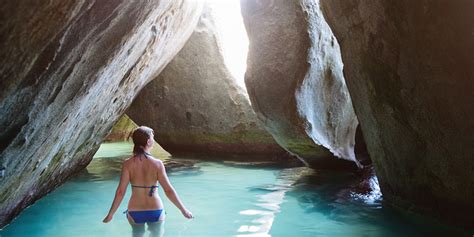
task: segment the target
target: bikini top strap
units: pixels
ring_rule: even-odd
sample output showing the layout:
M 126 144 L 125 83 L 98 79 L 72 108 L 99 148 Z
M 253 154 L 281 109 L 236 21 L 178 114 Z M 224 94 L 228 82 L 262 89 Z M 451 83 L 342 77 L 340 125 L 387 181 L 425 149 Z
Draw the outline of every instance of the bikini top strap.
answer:
M 154 190 L 159 186 L 154 186 L 156 185 L 152 186 L 151 187 L 149 193 L 150 198 L 152 195 L 153 197 Z
M 146 159 L 150 158 L 148 156 L 152 157 L 151 156 L 151 154 L 147 152 L 143 151 L 139 152 L 134 154 L 138 155 L 139 160 L 141 161 L 141 155 L 143 155 Z
M 145 186 L 133 185 L 133 184 L 130 186 L 137 188 L 150 188 L 149 195 L 149 196 L 153 196 L 154 190 L 159 187 L 157 185 L 149 186 Z
M 150 158 L 147 156 L 151 156 L 151 154 L 147 152 L 144 151 L 142 154 L 144 155 L 146 159 Z

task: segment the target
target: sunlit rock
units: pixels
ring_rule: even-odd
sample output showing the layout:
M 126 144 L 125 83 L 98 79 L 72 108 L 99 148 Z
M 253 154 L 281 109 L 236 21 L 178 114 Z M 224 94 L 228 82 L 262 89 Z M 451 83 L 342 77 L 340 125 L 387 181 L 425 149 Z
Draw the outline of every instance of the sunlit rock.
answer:
M 73 173 L 87 165 L 104 137 L 131 102 L 136 93 L 151 79 L 155 77 L 182 47 L 196 25 L 201 9 L 199 1 L 127 1 L 123 0 L 113 1 L 28 1 L 8 0 L 1 3 L 0 10 L 1 19 L 0 36 L 0 162 L 6 169 L 6 176 L 0 179 L 0 226 L 8 222 L 24 208 L 60 184 Z
M 353 162 L 358 165 L 354 153 L 354 140 L 356 128 L 358 124 L 344 80 L 342 71 L 343 67 L 338 44 L 320 11 L 318 1 L 289 1 L 283 0 L 271 1 L 241 0 L 242 12 L 250 41 L 247 70 L 245 80 L 253 108 L 268 130 L 282 147 L 304 159 L 311 165 L 316 167 L 327 166 L 340 166 L 343 162 L 334 156 Z
M 263 127 L 253 111 L 246 96 L 245 91 L 240 88 L 224 63 L 221 40 L 216 27 L 216 18 L 211 8 L 207 5 L 195 30 L 186 44 L 176 57 L 172 60 L 159 76 L 146 86 L 137 97 L 127 112 L 130 117 L 139 124 L 152 127 L 155 131 L 155 137 L 159 144 L 173 155 L 218 155 L 235 156 L 239 159 L 254 159 L 258 158 L 275 159 L 284 157 L 288 153 L 278 145 Z
M 392 0 L 365 1 L 359 0 L 322 0 L 324 12 L 340 43 L 345 66 L 346 81 L 377 173 L 384 199 L 399 206 L 444 218 L 457 224 L 473 227 L 474 199 L 474 105 L 473 101 L 474 95 L 474 1 L 428 1 Z
M 139 126 L 134 122 L 125 114 L 115 123 L 108 135 L 102 140 L 105 142 L 110 142 L 127 141 L 131 141 L 131 134 L 132 134 L 134 129 L 135 129 Z

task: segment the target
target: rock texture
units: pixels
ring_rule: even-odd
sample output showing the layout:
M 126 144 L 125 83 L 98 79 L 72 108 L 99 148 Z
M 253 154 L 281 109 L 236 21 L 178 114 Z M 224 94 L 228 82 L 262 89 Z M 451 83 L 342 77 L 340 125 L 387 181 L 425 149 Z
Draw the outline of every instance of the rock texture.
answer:
M 132 141 L 131 136 L 133 132 L 133 130 L 137 128 L 138 126 L 135 122 L 130 119 L 125 113 L 115 124 L 109 133 L 103 140 L 105 142 L 129 141 Z
M 152 127 L 156 133 L 155 138 L 160 145 L 173 155 L 205 155 L 234 156 L 239 159 L 254 159 L 258 157 L 266 159 L 275 159 L 283 156 L 288 153 L 278 145 L 260 123 L 252 109 L 246 96 L 226 67 L 222 53 L 222 46 L 216 26 L 216 20 L 210 7 L 206 5 L 197 27 L 186 44 L 176 57 L 172 60 L 159 76 L 146 86 L 137 97 L 127 112 L 130 117 L 139 124 Z
M 0 10 L 0 89 L 0 162 L 6 169 L 6 176 L 0 179 L 0 226 L 4 225 L 24 208 L 60 184 L 74 172 L 86 166 L 104 137 L 129 105 L 140 89 L 160 72 L 185 43 L 197 23 L 201 8 L 199 1 L 129 1 L 125 0 L 109 1 L 68 1 L 58 0 L 44 1 L 8 0 L 1 3 Z
M 453 1 L 436 0 L 432 1 L 388 0 L 369 1 L 361 0 L 322 0 L 325 14 L 341 45 L 345 68 L 346 81 L 373 161 L 385 200 L 400 206 L 441 217 L 453 222 L 473 228 L 474 199 L 474 119 L 474 55 L 474 2 L 465 0 Z
M 250 44 L 245 81 L 253 108 L 268 130 L 282 147 L 304 159 L 313 167 L 340 165 L 340 161 L 333 156 L 354 162 L 358 165 L 354 153 L 354 140 L 356 128 L 358 124 L 344 80 L 342 70 L 343 66 L 340 56 L 339 46 L 330 29 L 325 21 L 319 8 L 319 2 L 306 0 L 293 1 L 279 0 L 271 1 L 241 0 L 242 12 L 249 37 Z

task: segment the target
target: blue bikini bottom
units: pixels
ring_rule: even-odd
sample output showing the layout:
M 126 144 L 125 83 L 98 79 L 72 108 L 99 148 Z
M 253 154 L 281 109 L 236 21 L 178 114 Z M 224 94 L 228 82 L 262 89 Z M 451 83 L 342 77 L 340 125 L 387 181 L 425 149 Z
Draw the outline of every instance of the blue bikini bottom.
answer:
M 159 221 L 159 219 L 163 211 L 163 209 L 158 209 L 157 210 L 153 210 L 133 211 L 127 211 L 128 213 L 134 221 L 135 223 L 139 224 L 143 224 L 146 222 L 155 222 Z

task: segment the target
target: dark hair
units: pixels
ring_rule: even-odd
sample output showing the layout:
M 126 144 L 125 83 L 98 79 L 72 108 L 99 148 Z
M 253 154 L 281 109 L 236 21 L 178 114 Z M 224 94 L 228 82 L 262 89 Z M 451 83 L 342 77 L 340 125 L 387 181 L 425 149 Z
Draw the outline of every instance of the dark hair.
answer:
M 140 154 L 144 153 L 144 152 L 143 148 L 147 146 L 147 143 L 148 139 L 152 137 L 154 133 L 152 129 L 148 127 L 144 126 L 140 126 L 133 131 L 132 138 L 134 144 L 133 153 L 136 154 Z

